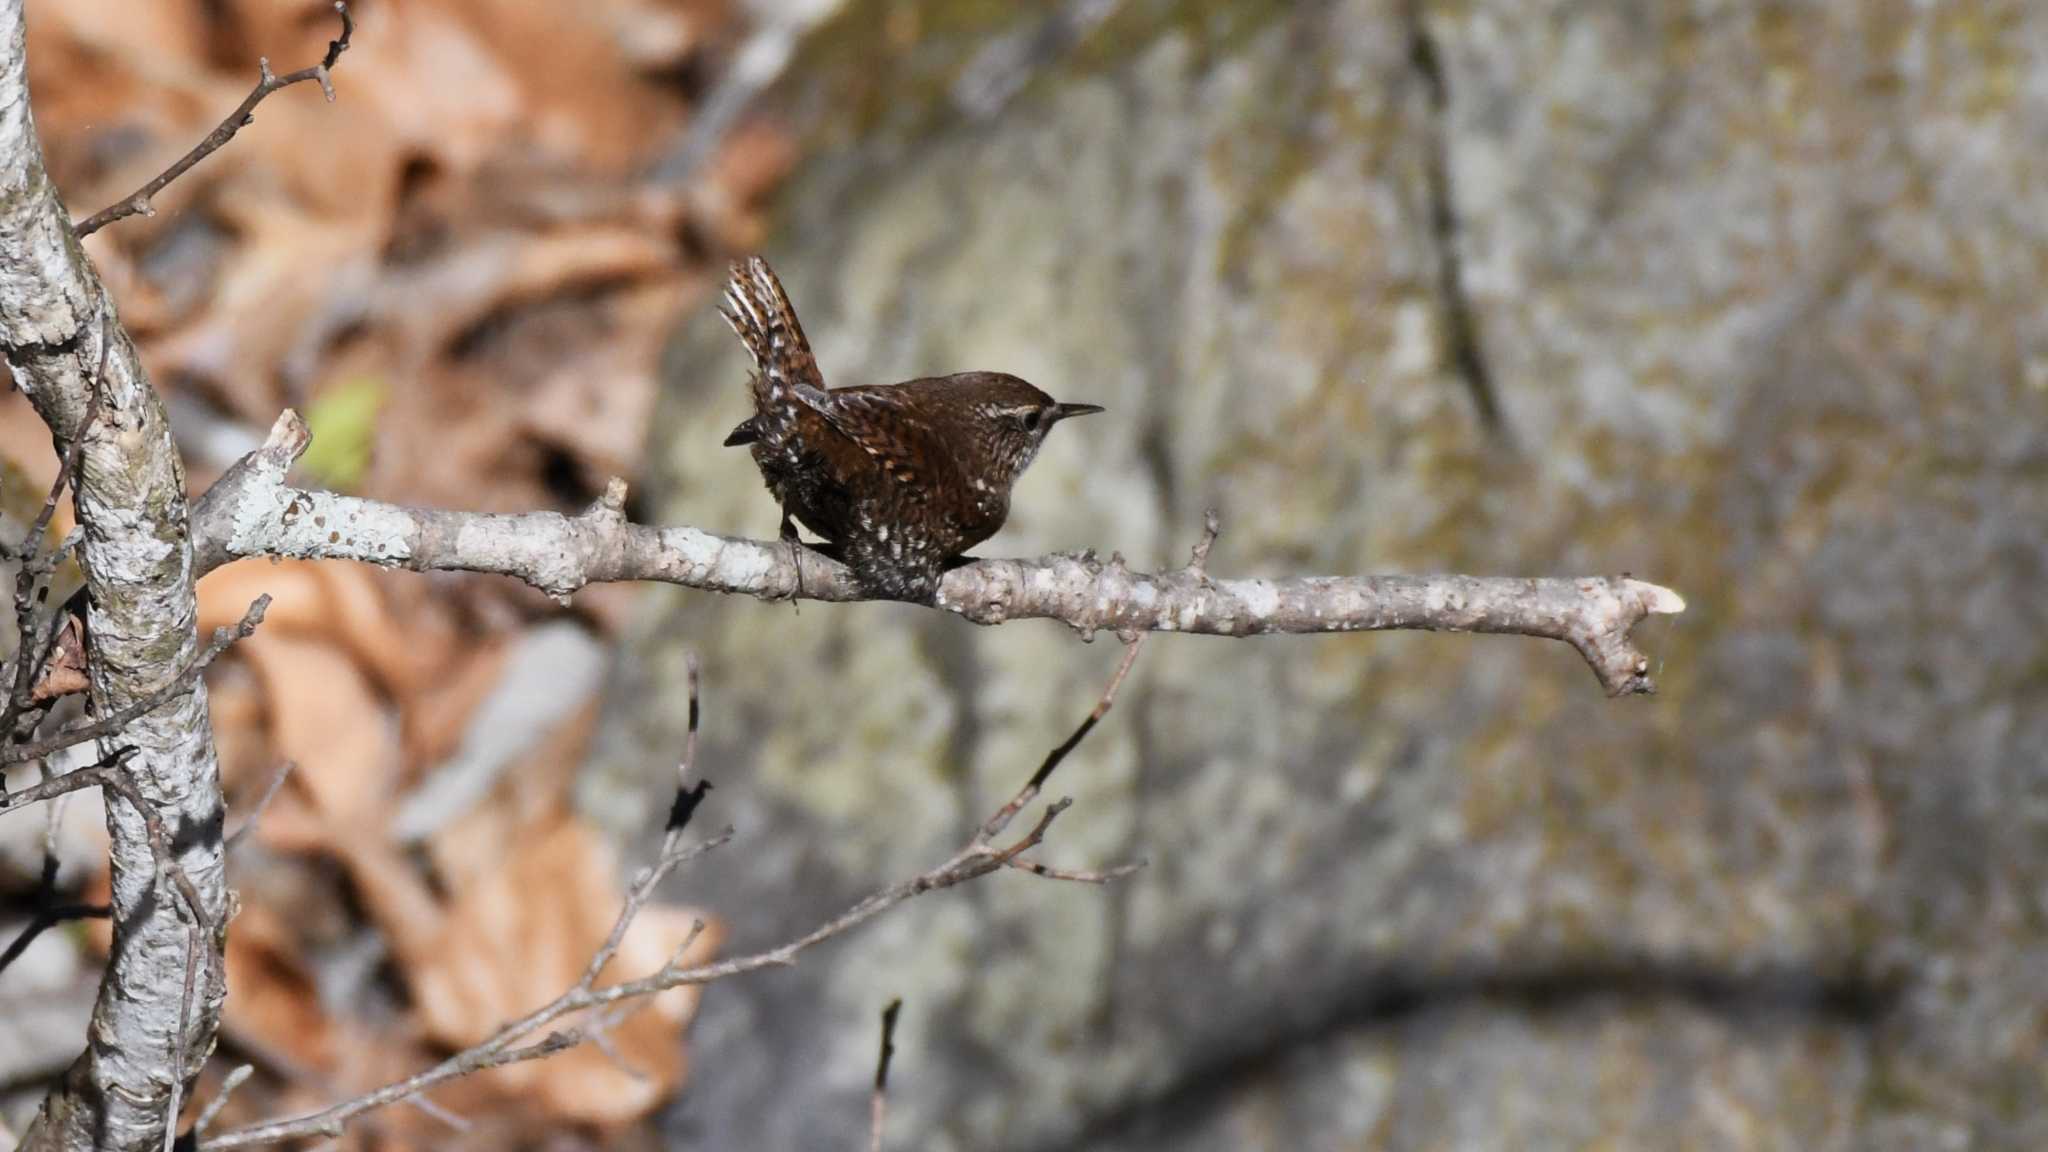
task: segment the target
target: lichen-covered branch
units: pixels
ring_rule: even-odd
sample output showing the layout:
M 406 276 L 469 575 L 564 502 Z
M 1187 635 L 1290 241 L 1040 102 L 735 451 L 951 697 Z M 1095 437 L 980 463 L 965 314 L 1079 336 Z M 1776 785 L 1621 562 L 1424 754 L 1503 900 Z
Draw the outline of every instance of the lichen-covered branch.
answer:
M 1630 629 L 1647 615 L 1682 612 L 1684 600 L 1670 589 L 1624 576 L 1544 579 L 1435 575 L 1213 579 L 1199 563 L 1161 574 L 1132 571 L 1117 557 L 1065 556 L 977 561 L 946 574 L 934 605 L 984 625 L 1022 618 L 1054 619 L 1088 633 L 1104 630 L 1127 636 L 1152 631 L 1238 636 L 1412 629 L 1513 634 L 1561 640 L 1579 650 L 1611 695 L 1651 691 L 1650 662 L 1631 642 Z M 573 517 L 550 512 L 496 515 L 408 507 L 291 486 L 285 475 L 310 438 L 302 420 L 287 410 L 262 448 L 242 460 L 204 497 L 194 514 L 195 545 L 202 571 L 238 557 L 344 558 L 416 570 L 461 570 L 511 575 L 559 598 L 597 581 L 654 580 L 715 592 L 836 601 L 868 599 L 842 566 L 815 553 L 678 526 L 654 527 L 630 523 L 623 513 L 624 489 L 616 480 L 599 503 Z
M 0 353 L 62 449 L 80 443 L 73 486 L 87 591 L 91 707 L 102 717 L 154 698 L 190 665 L 199 647 L 182 469 L 161 407 L 49 180 L 28 100 L 23 0 L 0 0 Z M 98 1148 L 142 1152 L 160 1147 L 173 1091 L 175 1053 L 208 1051 L 218 1013 L 220 986 L 210 980 L 180 1028 L 189 939 L 176 898 L 169 898 L 151 845 L 150 824 L 167 831 L 179 874 L 189 881 L 200 923 L 223 924 L 226 902 L 220 854 L 221 795 L 203 684 L 194 679 L 123 729 L 126 773 L 141 804 L 108 804 L 114 943 L 82 1055 L 51 1093 L 21 1146 L 30 1150 Z M 98 411 L 88 422 L 101 348 L 106 350 Z

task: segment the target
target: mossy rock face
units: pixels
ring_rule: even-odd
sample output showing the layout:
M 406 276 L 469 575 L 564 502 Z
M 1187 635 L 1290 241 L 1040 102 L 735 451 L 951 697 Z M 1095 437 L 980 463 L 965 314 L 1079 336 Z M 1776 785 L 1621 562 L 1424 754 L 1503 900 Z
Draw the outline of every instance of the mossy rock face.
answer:
M 988 554 L 1113 547 L 1140 565 L 1179 563 L 1212 505 L 1226 528 L 1210 566 L 1236 574 L 1451 570 L 1540 575 L 1630 571 L 1682 590 L 1689 612 L 1645 629 L 1662 693 L 1615 703 L 1562 645 L 1426 635 L 1238 641 L 1156 637 L 1118 708 L 1055 780 L 1076 798 L 1045 854 L 1072 867 L 1148 858 L 1140 876 L 1104 892 L 1008 876 L 923 900 L 779 975 L 718 987 L 693 1035 L 696 1079 L 673 1121 L 682 1146 L 812 1149 L 856 1142 L 880 1004 L 907 996 L 890 1144 L 929 1149 L 2048 1147 L 2039 1008 L 2048 1001 L 2048 760 L 2048 110 L 2038 85 L 2048 9 L 2011 3 L 1690 6 L 1478 0 L 1423 6 L 1448 101 L 1435 112 L 1402 3 L 1074 3 L 1052 6 L 857 0 L 817 35 L 782 100 L 812 143 L 770 248 L 835 384 L 988 367 L 1110 410 L 1055 433 Z M 680 736 L 683 650 L 704 657 L 712 822 L 736 822 L 741 839 L 691 875 L 691 892 L 733 921 L 735 948 L 771 942 L 945 855 L 1081 716 L 1119 653 L 1042 623 L 983 630 L 916 608 L 769 605 L 663 592 L 641 622 L 586 800 L 623 829 L 654 812 Z M 652 487 L 660 520 L 768 536 L 777 517 L 745 454 L 715 446 L 744 410 L 744 364 L 707 306 L 675 342 Z M 1482 426 L 1468 372 L 1445 352 L 1448 309 L 1428 167 L 1447 159 L 1453 248 L 1503 428 Z

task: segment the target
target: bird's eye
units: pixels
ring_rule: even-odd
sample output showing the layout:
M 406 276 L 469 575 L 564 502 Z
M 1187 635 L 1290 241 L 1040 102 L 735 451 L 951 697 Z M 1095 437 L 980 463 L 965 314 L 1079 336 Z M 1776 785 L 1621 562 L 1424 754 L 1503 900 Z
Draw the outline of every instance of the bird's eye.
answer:
M 1040 429 L 1044 421 L 1044 410 L 1034 408 L 1024 413 L 1022 417 L 1023 426 L 1026 431 L 1035 433 Z

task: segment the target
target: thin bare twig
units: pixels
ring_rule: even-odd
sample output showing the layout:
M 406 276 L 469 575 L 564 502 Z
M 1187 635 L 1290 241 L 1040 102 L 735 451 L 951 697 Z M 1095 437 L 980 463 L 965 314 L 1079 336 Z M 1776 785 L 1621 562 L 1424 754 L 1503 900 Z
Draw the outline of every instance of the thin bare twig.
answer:
M 903 1001 L 900 997 L 892 1000 L 884 1009 L 881 1016 L 881 1037 L 872 1094 L 869 1152 L 881 1152 L 885 1125 L 888 1077 L 895 1050 L 893 1039 Z
M 0 972 L 13 964 L 42 933 L 61 924 L 79 920 L 105 918 L 110 915 L 110 906 L 57 901 L 60 863 L 58 844 L 61 817 L 68 794 L 55 796 L 47 810 L 42 840 L 42 860 L 36 895 L 37 907 L 31 919 L 0 954 Z M 40 765 L 43 781 L 51 778 L 48 765 Z
M 1143 859 L 1101 870 L 1081 870 L 1052 867 L 1034 860 L 1014 860 L 1007 861 L 1007 866 L 1032 875 L 1051 880 L 1100 886 L 1122 879 L 1143 869 L 1147 865 Z
M 731 828 L 707 840 L 687 847 L 680 842 L 692 812 L 710 785 L 701 780 L 693 787 L 681 784 L 656 863 L 641 872 L 630 885 L 612 926 L 573 986 L 554 1002 L 502 1027 L 487 1040 L 415 1076 L 311 1115 L 235 1131 L 201 1145 L 209 1149 L 265 1144 L 314 1135 L 336 1137 L 354 1116 L 397 1102 L 425 1103 L 423 1093 L 444 1082 L 500 1066 L 538 1059 L 599 1038 L 612 1022 L 598 1015 L 581 1026 L 551 1033 L 530 1044 L 519 1043 L 557 1019 L 597 1006 L 596 981 L 616 956 L 629 929 L 665 877 L 682 865 L 730 840 Z M 688 777 L 694 764 L 701 711 L 698 664 L 693 654 L 689 659 L 688 706 L 689 732 L 678 768 L 679 781 Z M 699 920 L 661 971 L 676 970 L 705 927 Z
M 697 755 L 701 715 L 701 665 L 697 655 L 693 650 L 685 655 L 687 679 L 687 710 L 685 745 L 677 767 L 679 786 L 687 786 Z
M 296 762 L 288 759 L 282 762 L 241 824 L 224 839 L 223 854 L 232 854 L 253 830 L 288 778 L 296 767 Z
M 341 55 L 349 49 L 355 22 L 344 0 L 338 0 L 333 6 L 341 21 L 341 35 L 330 43 L 320 63 L 280 76 L 272 74 L 268 59 L 259 59 L 259 81 L 237 108 L 197 145 L 131 195 L 74 225 L 76 234 L 82 238 L 110 224 L 134 215 L 154 215 L 153 198 L 179 177 L 231 141 L 241 128 L 252 122 L 255 109 L 266 97 L 283 88 L 307 81 L 317 81 L 330 104 L 335 98 L 330 76 Z
M 202 1150 L 256 1146 L 315 1136 L 337 1137 L 356 1116 L 396 1103 L 408 1101 L 444 1083 L 490 1069 L 543 1058 L 590 1041 L 592 1035 L 586 1026 L 553 1031 L 530 1043 L 520 1043 L 560 1018 L 625 997 L 601 998 L 608 989 L 594 989 L 596 978 L 614 957 L 625 934 L 662 879 L 679 866 L 729 841 L 733 832 L 729 829 L 708 840 L 677 849 L 673 833 L 667 839 L 667 850 L 631 886 L 612 930 L 572 989 L 545 1006 L 503 1026 L 488 1039 L 419 1074 L 314 1113 L 239 1129 L 200 1143 Z M 672 970 L 679 961 L 672 959 L 662 971 Z
M 1135 664 L 1143 643 L 1142 635 L 1127 644 L 1122 658 L 1113 676 L 1089 713 L 1066 740 L 1052 749 L 1022 790 L 984 824 L 977 841 L 984 844 L 1002 833 L 1018 812 L 1038 796 L 1046 780 L 1112 708 L 1119 689 Z
M 0 812 L 9 811 L 85 789 L 106 786 L 105 762 L 46 778 L 37 784 L 0 797 Z M 107 759 L 111 760 L 125 754 L 127 750 L 122 748 Z
M 244 1063 L 235 1067 L 226 1075 L 220 1088 L 213 1098 L 204 1106 L 195 1121 L 193 1128 L 194 1136 L 202 1134 L 210 1127 L 231 1096 L 254 1072 L 254 1065 Z
M 200 918 L 194 904 L 194 922 L 188 925 L 184 977 L 176 1029 L 173 1035 L 170 1064 L 171 1086 L 164 1123 L 162 1152 L 174 1152 L 178 1136 L 177 1121 L 182 1108 L 184 1083 L 186 1079 L 187 1037 L 202 961 L 200 955 Z
M 417 1096 L 404 1103 L 458 1133 L 469 1133 L 474 1126 L 469 1119 L 439 1104 L 424 1096 Z
M 196 928 L 212 935 L 215 927 L 193 883 L 177 860 L 160 816 L 139 790 L 120 759 L 125 758 L 124 751 L 117 753 L 103 769 L 106 775 L 100 786 L 121 798 L 142 817 L 156 866 L 178 894 Z
M 1423 173 L 1429 225 L 1435 251 L 1437 302 L 1443 316 L 1442 351 L 1465 384 L 1483 428 L 1503 447 L 1512 447 L 1492 369 L 1485 352 L 1465 262 L 1458 191 L 1453 182 L 1450 142 L 1454 139 L 1451 123 L 1451 93 L 1441 55 L 1422 0 L 1404 0 L 1400 10 L 1408 41 L 1408 60 L 1425 94 Z
M 501 1027 L 491 1038 L 418 1074 L 316 1112 L 242 1128 L 199 1143 L 201 1151 L 251 1147 L 316 1136 L 336 1137 L 358 1115 L 415 1097 L 449 1081 L 492 1068 L 544 1058 L 592 1040 L 604 1019 L 536 1035 L 565 1017 L 687 986 L 697 986 L 756 971 L 792 965 L 805 950 L 845 933 L 916 897 L 949 888 L 1023 862 L 1024 854 L 1040 845 L 1055 820 L 1072 802 L 1066 798 L 1049 805 L 1031 831 L 1005 847 L 992 843 L 1041 790 L 1052 772 L 1108 710 L 1135 660 L 1137 645 L 1132 644 L 1088 719 L 1046 759 L 1016 795 L 978 829 L 968 844 L 938 866 L 872 894 L 820 926 L 777 947 L 744 956 L 683 968 L 687 945 L 651 976 L 598 987 L 595 980 L 615 955 L 624 935 L 663 878 L 678 866 L 731 839 L 730 829 L 707 841 L 680 848 L 680 825 L 669 828 L 656 863 L 634 879 L 613 927 L 575 984 L 557 999 Z
M 42 933 L 61 924 L 85 919 L 105 919 L 110 913 L 106 904 L 63 903 L 46 905 L 37 909 L 32 918 L 0 954 L 0 972 L 13 964 Z
M 130 723 L 180 696 L 201 673 L 231 645 L 253 633 L 261 621 L 270 601 L 269 594 L 262 594 L 254 601 L 241 620 L 234 626 L 216 628 L 208 647 L 174 677 L 149 695 L 105 717 L 46 739 L 0 749 L 0 764 L 17 763 L 41 759 L 65 748 L 116 733 Z M 31 788 L 0 804 L 1 810 L 37 790 Z
M 42 840 L 43 859 L 40 885 L 45 894 L 54 893 L 60 867 L 59 850 L 63 814 L 69 799 L 68 795 L 55 797 L 46 811 Z M 50 768 L 46 760 L 38 765 L 40 779 L 47 780 L 51 777 Z
M 1186 571 L 1199 578 L 1206 578 L 1206 570 L 1209 557 L 1221 531 L 1220 518 L 1216 508 L 1205 509 L 1203 532 L 1192 549 Z
M 697 753 L 701 715 L 700 692 L 700 665 L 695 652 L 686 654 L 688 706 L 685 745 L 677 766 L 678 788 L 665 824 L 665 850 L 686 826 L 712 786 L 708 780 L 699 780 L 692 786 L 690 780 Z
M 34 552 L 39 552 L 62 493 L 77 470 L 85 441 L 97 421 L 104 402 L 104 380 L 112 339 L 103 310 L 99 327 L 100 340 L 95 369 L 87 384 L 89 397 L 86 411 L 60 460 L 60 467 L 50 486 L 37 516 L 24 540 L 21 557 L 25 560 Z
M 0 799 L 0 811 L 10 810 L 88 788 L 98 787 L 119 797 L 138 813 L 144 822 L 147 835 L 158 869 L 175 889 L 194 920 L 209 931 L 213 926 L 196 889 L 177 861 L 160 817 L 135 784 L 122 762 L 134 750 L 122 747 L 110 753 L 98 762 L 49 779 Z

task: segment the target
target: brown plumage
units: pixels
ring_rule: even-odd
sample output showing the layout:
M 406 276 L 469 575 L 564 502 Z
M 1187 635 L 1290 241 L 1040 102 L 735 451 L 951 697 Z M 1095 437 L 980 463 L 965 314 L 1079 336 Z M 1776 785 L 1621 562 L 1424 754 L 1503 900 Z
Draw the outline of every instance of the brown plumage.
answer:
M 1059 403 L 1020 378 L 1000 373 L 972 372 L 878 386 L 827 389 L 787 295 L 766 262 L 756 257 L 734 264 L 721 313 L 752 354 L 756 368 L 751 383 L 756 413 L 727 436 L 726 445 L 748 445 L 769 489 L 783 508 L 783 538 L 796 539 L 794 519 L 824 541 L 821 550 L 844 561 L 871 595 L 928 603 L 947 564 L 997 531 L 1007 518 L 1011 490 L 1055 422 L 1102 409 L 1093 405 Z

